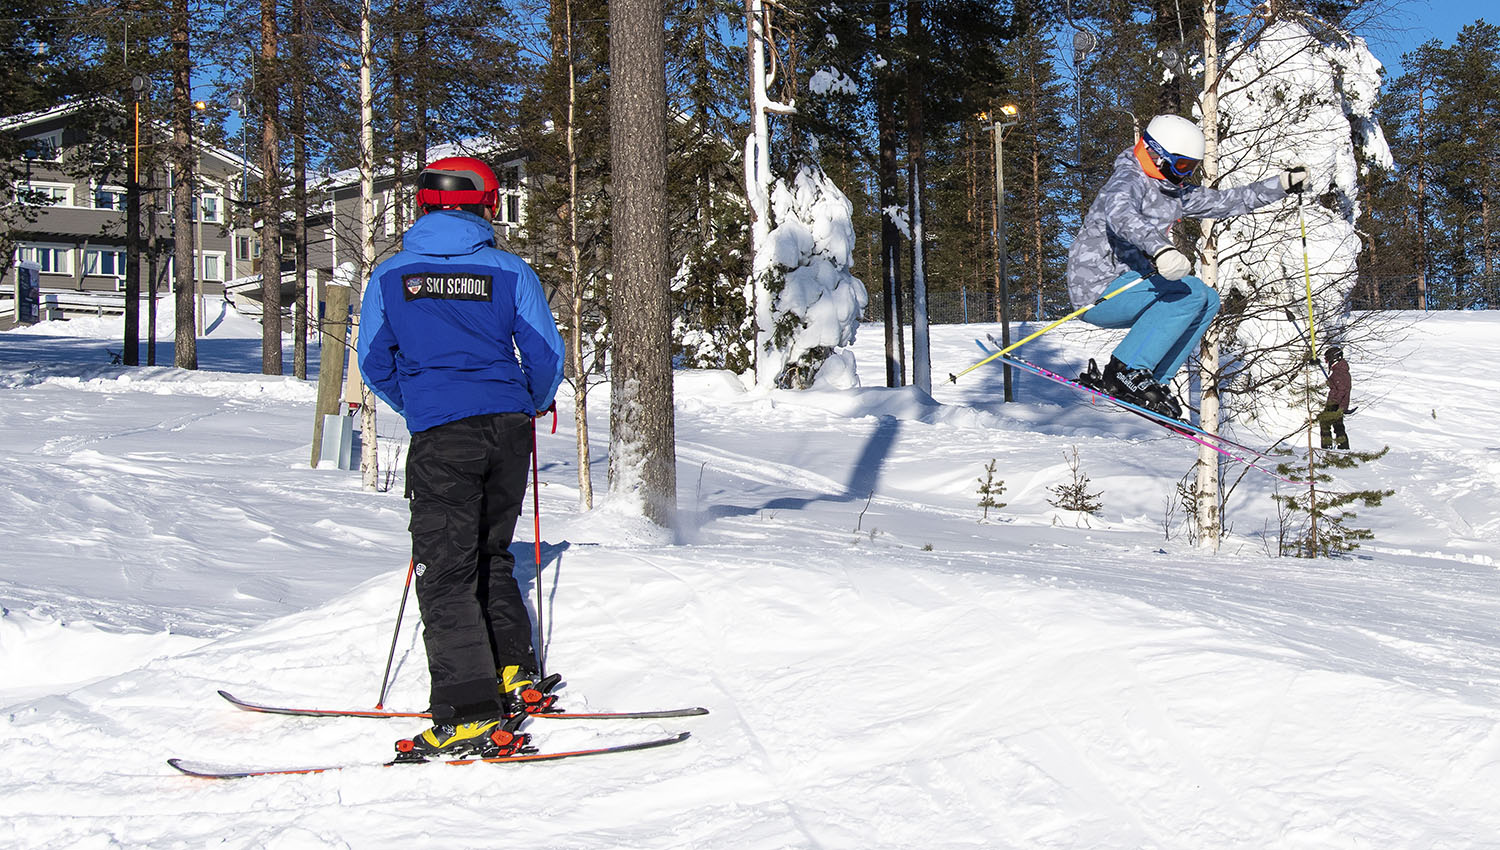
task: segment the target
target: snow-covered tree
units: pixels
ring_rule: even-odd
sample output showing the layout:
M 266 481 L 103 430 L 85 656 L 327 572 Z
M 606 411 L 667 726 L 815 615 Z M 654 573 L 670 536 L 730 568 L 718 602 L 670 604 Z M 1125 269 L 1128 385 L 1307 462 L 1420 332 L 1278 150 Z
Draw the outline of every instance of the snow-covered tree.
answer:
M 1322 28 L 1316 33 L 1300 20 L 1271 23 L 1256 39 L 1252 49 L 1225 69 L 1220 100 L 1219 172 L 1224 183 L 1240 184 L 1260 180 L 1296 163 L 1309 165 L 1312 182 L 1302 198 L 1220 223 L 1216 228 L 1220 294 L 1237 292 L 1246 298 L 1236 317 L 1233 342 L 1243 371 L 1234 378 L 1236 384 L 1257 386 L 1259 400 L 1278 398 L 1277 388 L 1298 377 L 1313 346 L 1346 341 L 1346 301 L 1357 280 L 1357 262 L 1362 243 L 1355 224 L 1360 214 L 1359 175 L 1369 165 L 1391 166 L 1390 150 L 1374 115 L 1380 84 L 1380 65 L 1360 37 Z M 1276 411 L 1262 403 L 1255 414 L 1294 429 L 1305 421 L 1303 411 Z M 1243 46 L 1232 43 L 1227 52 L 1235 55 Z
M 834 350 L 852 344 L 868 297 L 864 285 L 851 271 L 854 237 L 851 203 L 820 168 L 811 164 L 802 166 L 790 181 L 777 181 L 771 194 L 771 218 L 774 223 L 763 250 L 755 259 L 754 274 L 758 325 L 765 330 L 757 357 L 758 382 L 800 389 L 810 387 L 819 376 L 831 386 L 846 388 L 858 385 L 852 354 Z
M 762 0 L 747 0 L 747 25 L 750 53 L 752 130 L 745 144 L 746 191 L 751 213 L 751 272 L 747 292 L 753 306 L 756 328 L 755 374 L 757 385 L 809 388 L 820 375 L 832 386 L 847 387 L 857 384 L 852 353 L 834 351 L 853 342 L 861 312 L 869 300 L 863 284 L 851 272 L 854 232 L 850 202 L 816 162 L 814 146 L 789 180 L 776 178 L 771 169 L 770 115 L 792 116 L 797 111 L 785 79 L 778 84 L 779 55 L 776 29 L 771 22 L 771 11 L 780 5 Z M 815 89 L 823 91 L 838 87 L 842 75 L 828 70 L 815 76 Z
M 1271 415 L 1276 425 L 1292 428 L 1307 421 L 1308 410 L 1275 409 L 1268 401 L 1283 397 L 1282 390 L 1306 370 L 1315 335 L 1339 338 L 1347 330 L 1340 325 L 1347 294 L 1355 285 L 1360 241 L 1357 230 L 1359 169 L 1371 162 L 1389 165 L 1391 155 L 1374 116 L 1380 82 L 1379 65 L 1362 39 L 1295 13 L 1268 21 L 1220 48 L 1215 6 L 1207 0 L 1205 11 L 1204 91 L 1199 103 L 1207 141 L 1203 175 L 1205 183 L 1221 186 L 1245 184 L 1268 177 L 1293 164 L 1307 164 L 1313 180 L 1302 198 L 1221 222 L 1206 222 L 1199 243 L 1199 274 L 1219 291 L 1226 307 L 1205 338 L 1200 353 L 1200 424 L 1213 433 L 1220 428 L 1220 390 L 1256 388 L 1251 416 Z M 1222 528 L 1218 461 L 1204 450 L 1197 483 L 1199 540 L 1216 548 Z

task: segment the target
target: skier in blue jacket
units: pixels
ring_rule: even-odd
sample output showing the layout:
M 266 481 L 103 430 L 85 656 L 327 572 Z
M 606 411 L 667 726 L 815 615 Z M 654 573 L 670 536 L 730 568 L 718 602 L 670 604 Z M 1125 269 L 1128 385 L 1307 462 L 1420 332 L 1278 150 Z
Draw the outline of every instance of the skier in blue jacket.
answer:
M 521 257 L 496 248 L 492 221 L 499 205 L 499 184 L 489 165 L 471 157 L 448 157 L 431 162 L 419 175 L 416 200 L 422 214 L 403 237 L 402 250 L 376 267 L 364 291 L 357 351 L 361 373 L 375 394 L 405 418 L 411 439 L 406 466 L 412 553 L 430 675 L 432 727 L 396 746 L 404 755 L 453 757 L 496 754 L 506 741 L 505 716 L 523 710 L 521 694 L 538 698 L 531 619 L 512 573 L 514 558 L 508 550 L 523 503 L 534 434 L 533 417 L 551 407 L 563 375 L 564 347 L 537 275 Z
M 1222 218 L 1247 213 L 1304 190 L 1309 180 L 1309 168 L 1299 164 L 1261 182 L 1224 189 L 1202 187 L 1187 182 L 1205 154 L 1205 140 L 1201 129 L 1190 120 L 1173 114 L 1153 117 L 1134 147 L 1118 154 L 1113 172 L 1090 207 L 1069 252 L 1066 283 L 1075 308 L 1095 304 L 1080 318 L 1102 328 L 1130 328 L 1101 375 L 1092 359 L 1078 382 L 1173 418 L 1181 419 L 1181 406 L 1167 387 L 1217 314 L 1221 302 L 1216 291 L 1191 274 L 1192 262 L 1171 240 L 1171 227 L 1182 218 Z M 1103 300 L 1127 285 L 1129 289 Z

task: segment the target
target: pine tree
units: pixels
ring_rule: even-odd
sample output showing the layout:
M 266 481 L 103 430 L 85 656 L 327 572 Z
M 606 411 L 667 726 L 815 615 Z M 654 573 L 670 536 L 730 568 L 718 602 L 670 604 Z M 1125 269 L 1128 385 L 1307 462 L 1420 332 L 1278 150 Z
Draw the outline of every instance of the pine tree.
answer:
M 673 276 L 673 341 L 684 365 L 747 372 L 753 365 L 754 326 L 743 288 L 749 273 L 749 218 L 743 199 L 743 172 L 737 143 L 747 130 L 727 94 L 743 88 L 742 59 L 718 36 L 743 20 L 743 9 L 725 0 L 692 0 L 674 5 L 668 20 L 668 60 L 673 112 L 680 118 L 670 123 L 672 165 L 669 170 L 670 228 L 675 272 Z
M 1282 510 L 1283 521 L 1278 536 L 1278 554 L 1305 558 L 1324 557 L 1350 552 L 1359 547 L 1359 542 L 1374 539 L 1373 530 L 1348 525 L 1358 516 L 1350 506 L 1379 507 L 1383 499 L 1394 494 L 1395 490 L 1379 489 L 1341 490 L 1329 487 L 1335 480 L 1328 470 L 1346 471 L 1384 457 L 1390 449 L 1387 445 L 1377 452 L 1312 450 L 1311 461 L 1289 462 L 1277 465 L 1280 474 L 1305 480 L 1308 489 L 1289 493 L 1276 493 L 1272 497 Z
M 1447 238 L 1444 229 L 1435 227 L 1430 209 L 1435 208 L 1433 175 L 1438 168 L 1428 139 L 1433 130 L 1433 110 L 1439 95 L 1444 62 L 1441 43 L 1430 41 L 1402 57 L 1405 72 L 1388 87 L 1388 114 L 1392 116 L 1390 140 L 1393 156 L 1402 165 L 1397 175 L 1405 205 L 1390 211 L 1387 220 L 1394 218 L 1393 229 L 1411 234 L 1414 238 L 1393 241 L 1386 246 L 1388 250 L 1404 252 L 1414 273 L 1413 307 L 1426 309 L 1428 283 L 1433 276 L 1432 245 Z
M 1469 285 L 1479 279 L 1493 280 L 1500 223 L 1500 129 L 1492 118 L 1500 114 L 1500 27 L 1480 21 L 1464 27 L 1442 58 L 1442 86 L 1433 118 L 1435 133 L 1423 141 L 1432 148 L 1437 163 L 1460 163 L 1464 166 L 1435 168 L 1435 182 L 1442 199 L 1442 208 L 1437 211 L 1450 238 L 1446 249 L 1435 258 L 1448 279 L 1443 281 L 1444 307 L 1457 310 L 1472 307 L 1485 289 Z M 1492 120 L 1475 120 L 1475 116 L 1490 116 Z
M 1064 456 L 1069 468 L 1070 480 L 1061 484 L 1048 486 L 1048 490 L 1055 496 L 1048 499 L 1048 503 L 1059 509 L 1076 512 L 1082 515 L 1096 515 L 1102 508 L 1102 491 L 1089 493 L 1090 478 L 1081 471 L 1078 448 L 1074 446 Z
M 1019 262 L 1011 263 L 1013 277 L 1010 287 L 1012 317 L 1044 319 L 1049 305 L 1061 309 L 1069 307 L 1064 281 L 1066 261 L 1066 175 L 1053 152 L 1067 148 L 1064 118 L 1069 106 L 1064 87 L 1052 59 L 1050 45 L 1055 26 L 1039 3 L 1017 9 L 1018 26 L 1024 27 L 1005 47 L 1005 62 L 1015 70 L 1012 89 L 1020 120 L 1006 141 L 1007 219 L 1015 224 L 1007 229 L 1008 249 Z
M 1278 554 L 1309 558 L 1345 553 L 1358 548 L 1359 541 L 1373 539 L 1372 530 L 1352 527 L 1348 524 L 1358 516 L 1349 506 L 1378 507 L 1384 498 L 1394 494 L 1393 490 L 1366 489 L 1354 490 L 1331 487 L 1335 480 L 1330 470 L 1348 471 L 1383 457 L 1390 451 L 1388 445 L 1377 452 L 1330 450 L 1314 447 L 1313 431 L 1316 427 L 1316 413 L 1322 410 L 1323 397 L 1315 383 L 1312 363 L 1303 369 L 1304 380 L 1292 388 L 1290 406 L 1307 415 L 1307 457 L 1278 463 L 1277 473 L 1306 483 L 1306 489 L 1288 493 L 1275 493 L 1272 497 L 1278 506 L 1281 524 L 1278 534 Z
M 979 483 L 978 493 L 980 497 L 978 505 L 983 510 L 982 521 L 988 519 L 988 510 L 992 508 L 999 509 L 1005 507 L 1007 503 L 999 502 L 998 497 L 1003 494 L 1006 488 L 1003 480 L 996 480 L 994 476 L 996 469 L 996 460 L 992 458 L 986 466 L 984 476 L 977 479 Z

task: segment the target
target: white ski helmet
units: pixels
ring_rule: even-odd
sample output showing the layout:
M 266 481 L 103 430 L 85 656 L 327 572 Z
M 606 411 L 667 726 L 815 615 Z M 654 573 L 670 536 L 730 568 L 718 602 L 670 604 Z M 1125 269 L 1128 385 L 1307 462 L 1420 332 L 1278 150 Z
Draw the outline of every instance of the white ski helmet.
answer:
M 1201 129 L 1191 121 L 1178 115 L 1165 114 L 1154 117 L 1143 132 L 1141 141 L 1147 149 L 1153 162 L 1160 171 L 1162 176 L 1175 184 L 1180 184 L 1194 171 L 1204 155 L 1205 143 Z

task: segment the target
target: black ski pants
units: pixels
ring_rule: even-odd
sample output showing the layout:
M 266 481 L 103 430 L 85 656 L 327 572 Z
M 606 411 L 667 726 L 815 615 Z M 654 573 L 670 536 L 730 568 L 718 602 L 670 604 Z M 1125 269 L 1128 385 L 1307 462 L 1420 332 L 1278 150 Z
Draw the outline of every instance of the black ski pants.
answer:
M 424 626 L 431 685 L 430 705 L 435 721 L 462 721 L 499 715 L 497 669 L 508 664 L 534 667 L 531 620 L 512 571 L 515 559 L 508 549 L 524 500 L 532 442 L 531 417 L 521 412 L 473 416 L 413 434 L 406 466 L 417 598 Z
M 1325 449 L 1335 448 L 1347 450 L 1349 446 L 1347 434 L 1344 423 L 1344 412 L 1337 404 L 1329 403 L 1317 418 L 1320 425 L 1320 435 L 1321 447 Z

